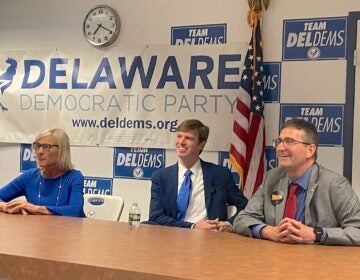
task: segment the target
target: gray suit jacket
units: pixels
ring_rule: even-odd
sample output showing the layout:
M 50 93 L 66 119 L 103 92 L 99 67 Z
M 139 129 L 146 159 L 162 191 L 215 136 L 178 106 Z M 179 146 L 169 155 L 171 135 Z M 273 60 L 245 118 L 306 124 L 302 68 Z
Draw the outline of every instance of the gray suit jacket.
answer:
M 316 226 L 326 228 L 328 237 L 324 244 L 331 245 L 360 245 L 360 205 L 359 200 L 346 178 L 331 171 L 315 163 L 314 165 L 307 192 L 305 207 L 305 225 L 312 227 Z M 288 190 L 288 183 L 289 177 L 283 169 L 279 168 L 275 168 L 267 172 L 263 185 L 258 190 L 249 202 L 245 209 L 241 211 L 234 221 L 234 228 L 236 233 L 251 236 L 250 226 L 259 224 L 278 225 L 283 218 L 284 209 Z M 275 203 L 276 197 L 272 195 L 277 191 L 284 196 L 283 200 Z

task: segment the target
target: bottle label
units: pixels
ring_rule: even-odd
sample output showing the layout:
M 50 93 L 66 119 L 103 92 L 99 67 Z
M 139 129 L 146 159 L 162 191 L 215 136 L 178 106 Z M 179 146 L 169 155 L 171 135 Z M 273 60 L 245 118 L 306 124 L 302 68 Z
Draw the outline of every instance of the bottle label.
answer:
M 129 216 L 129 222 L 130 226 L 133 222 L 140 222 L 140 214 L 134 214 L 130 213 Z

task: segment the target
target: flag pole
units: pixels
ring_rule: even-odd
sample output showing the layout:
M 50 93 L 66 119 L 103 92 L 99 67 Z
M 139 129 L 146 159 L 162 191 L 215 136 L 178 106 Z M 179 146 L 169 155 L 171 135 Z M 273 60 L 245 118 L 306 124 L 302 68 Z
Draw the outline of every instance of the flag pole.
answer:
M 239 186 L 243 191 L 245 196 L 249 198 L 254 194 L 262 182 L 264 177 L 266 167 L 265 160 L 265 131 L 264 108 L 263 56 L 261 39 L 260 20 L 262 11 L 266 9 L 268 5 L 268 0 L 248 0 L 250 9 L 247 15 L 247 20 L 249 25 L 252 30 L 250 41 L 247 52 L 244 59 L 244 64 L 240 82 L 239 93 L 234 111 L 234 117 L 232 137 L 229 152 L 230 161 L 235 170 L 239 173 L 240 179 Z

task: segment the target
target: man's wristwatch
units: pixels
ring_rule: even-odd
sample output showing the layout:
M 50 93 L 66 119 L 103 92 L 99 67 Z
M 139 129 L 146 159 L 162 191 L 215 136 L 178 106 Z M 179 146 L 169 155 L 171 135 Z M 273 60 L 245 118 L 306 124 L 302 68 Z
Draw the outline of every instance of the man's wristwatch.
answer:
M 323 232 L 323 228 L 319 227 L 314 227 L 313 230 L 316 236 L 316 238 L 314 242 L 316 243 L 320 243 L 323 236 L 324 230 Z

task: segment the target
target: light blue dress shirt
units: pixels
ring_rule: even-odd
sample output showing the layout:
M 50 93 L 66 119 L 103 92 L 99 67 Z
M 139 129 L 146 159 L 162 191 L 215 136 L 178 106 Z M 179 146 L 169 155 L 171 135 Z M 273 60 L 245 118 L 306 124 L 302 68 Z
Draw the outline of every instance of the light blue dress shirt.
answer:
M 305 223 L 305 209 L 306 195 L 310 180 L 311 174 L 313 169 L 313 165 L 309 168 L 308 168 L 304 174 L 296 180 L 294 181 L 289 180 L 288 187 L 291 183 L 295 183 L 299 185 L 299 186 L 296 193 L 297 201 L 297 209 L 295 217 L 296 220 Z M 262 238 L 261 235 L 261 229 L 268 225 L 264 224 L 259 224 L 251 227 L 251 232 L 252 236 L 258 238 Z M 323 229 L 324 231 L 323 235 L 322 240 L 325 240 L 327 237 L 326 229 Z

